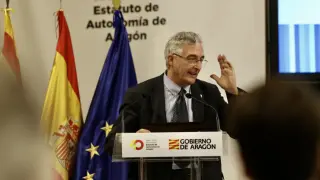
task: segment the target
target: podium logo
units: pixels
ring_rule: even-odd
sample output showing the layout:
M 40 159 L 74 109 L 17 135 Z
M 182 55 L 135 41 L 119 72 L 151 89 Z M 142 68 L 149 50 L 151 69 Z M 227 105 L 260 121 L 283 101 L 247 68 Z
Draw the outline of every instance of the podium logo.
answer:
M 181 141 L 178 139 L 169 139 L 169 150 L 179 150 L 180 144 L 179 142 Z
M 188 149 L 199 150 L 216 149 L 216 144 L 211 142 L 213 141 L 209 138 L 205 138 L 203 139 L 169 139 L 169 150 L 190 150 Z
M 130 146 L 134 149 L 137 150 L 142 150 L 144 148 L 144 144 L 142 140 L 133 140 Z

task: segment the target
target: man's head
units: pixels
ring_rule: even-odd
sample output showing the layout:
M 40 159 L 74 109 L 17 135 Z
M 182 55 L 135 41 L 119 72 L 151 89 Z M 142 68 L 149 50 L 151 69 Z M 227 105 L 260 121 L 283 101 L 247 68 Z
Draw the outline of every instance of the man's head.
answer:
M 199 35 L 193 32 L 179 32 L 169 39 L 166 45 L 164 55 L 165 53 L 166 62 L 168 77 L 172 80 L 177 84 L 181 86 L 185 86 L 193 84 L 197 78 L 199 72 L 200 72 L 202 65 L 203 60 L 204 62 L 204 54 L 202 45 L 202 41 Z
M 257 88 L 253 93 L 237 98 L 232 108 L 229 121 L 230 133 L 238 142 L 240 147 L 240 153 L 245 165 L 246 173 L 252 180 L 267 180 L 271 179 L 276 180 L 280 179 L 301 180 L 308 180 L 314 172 L 317 154 L 319 131 L 319 105 L 311 90 L 306 90 L 305 86 L 301 88 L 293 85 L 273 82 L 263 87 Z

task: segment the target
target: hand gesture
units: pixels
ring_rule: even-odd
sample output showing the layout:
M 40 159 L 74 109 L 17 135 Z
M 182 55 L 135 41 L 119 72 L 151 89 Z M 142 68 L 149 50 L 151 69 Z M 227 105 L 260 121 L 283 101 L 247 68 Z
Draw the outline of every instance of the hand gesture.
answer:
M 232 64 L 228 61 L 224 55 L 219 55 L 218 58 L 217 57 L 220 67 L 221 71 L 221 75 L 219 78 L 216 74 L 212 74 L 210 77 L 216 81 L 219 86 L 229 93 L 234 94 L 238 94 L 238 90 L 237 87 L 235 73 Z

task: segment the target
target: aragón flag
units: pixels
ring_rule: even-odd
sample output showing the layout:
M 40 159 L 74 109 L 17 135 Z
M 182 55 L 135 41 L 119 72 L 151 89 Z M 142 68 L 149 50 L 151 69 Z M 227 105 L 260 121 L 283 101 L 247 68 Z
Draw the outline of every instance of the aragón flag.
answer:
M 79 131 L 81 127 L 83 118 L 82 115 L 78 84 L 75 62 L 71 40 L 69 29 L 63 11 L 59 10 L 57 13 L 59 33 L 58 44 L 57 42 L 56 53 L 47 91 L 43 108 L 41 120 L 42 127 L 45 133 L 46 142 L 50 145 L 53 151 L 55 160 L 54 167 L 55 180 L 69 180 L 74 162 L 75 152 L 79 136 Z
M 10 68 L 13 73 L 16 77 L 19 82 L 20 84 L 21 82 L 21 76 L 19 60 L 17 56 L 16 48 L 15 44 L 14 33 L 11 21 L 10 12 L 13 9 L 9 8 L 7 8 L 2 10 L 4 13 L 4 42 L 2 51 L 2 55 L 4 58 L 7 64 Z
M 136 75 L 129 43 L 128 35 L 121 12 L 117 10 L 114 13 L 113 25 L 115 29 L 114 38 L 109 50 L 97 84 L 96 88 L 85 123 L 83 127 L 78 147 L 76 168 L 74 180 L 86 179 L 87 180 L 123 180 L 127 179 L 126 163 L 112 163 L 111 158 L 105 150 L 104 148 L 108 134 L 112 128 L 113 124 L 118 117 L 121 104 L 122 104 L 125 93 L 129 87 L 135 86 L 137 84 Z

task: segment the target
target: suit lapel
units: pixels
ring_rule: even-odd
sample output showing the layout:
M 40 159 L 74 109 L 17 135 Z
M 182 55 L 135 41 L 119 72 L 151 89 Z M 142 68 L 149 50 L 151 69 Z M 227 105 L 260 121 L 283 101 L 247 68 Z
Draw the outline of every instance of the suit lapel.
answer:
M 163 76 L 163 74 L 162 74 L 155 79 L 155 83 L 153 87 L 154 87 L 152 92 L 151 99 L 153 114 L 151 119 L 151 123 L 154 124 L 163 124 L 167 123 L 165 108 L 165 101 Z
M 204 105 L 202 103 L 195 101 L 197 100 L 192 99 L 192 103 L 193 117 L 193 121 L 196 122 L 202 122 L 204 119 Z M 197 81 L 195 84 L 191 85 L 191 93 L 194 98 L 201 100 L 203 100 L 202 95 L 203 97 L 203 93 L 197 83 Z
M 151 119 L 151 123 L 154 124 L 163 124 L 167 123 L 165 108 L 165 100 L 163 76 L 165 74 L 162 74 L 155 79 L 155 84 L 152 86 L 154 87 L 152 91 L 151 100 L 153 114 Z M 205 109 L 203 104 L 194 100 L 192 100 L 193 121 L 196 122 L 202 122 L 204 119 L 204 109 Z M 200 88 L 196 81 L 196 83 L 192 85 L 191 86 L 191 92 L 192 96 L 200 100 L 203 100 L 203 93 Z

